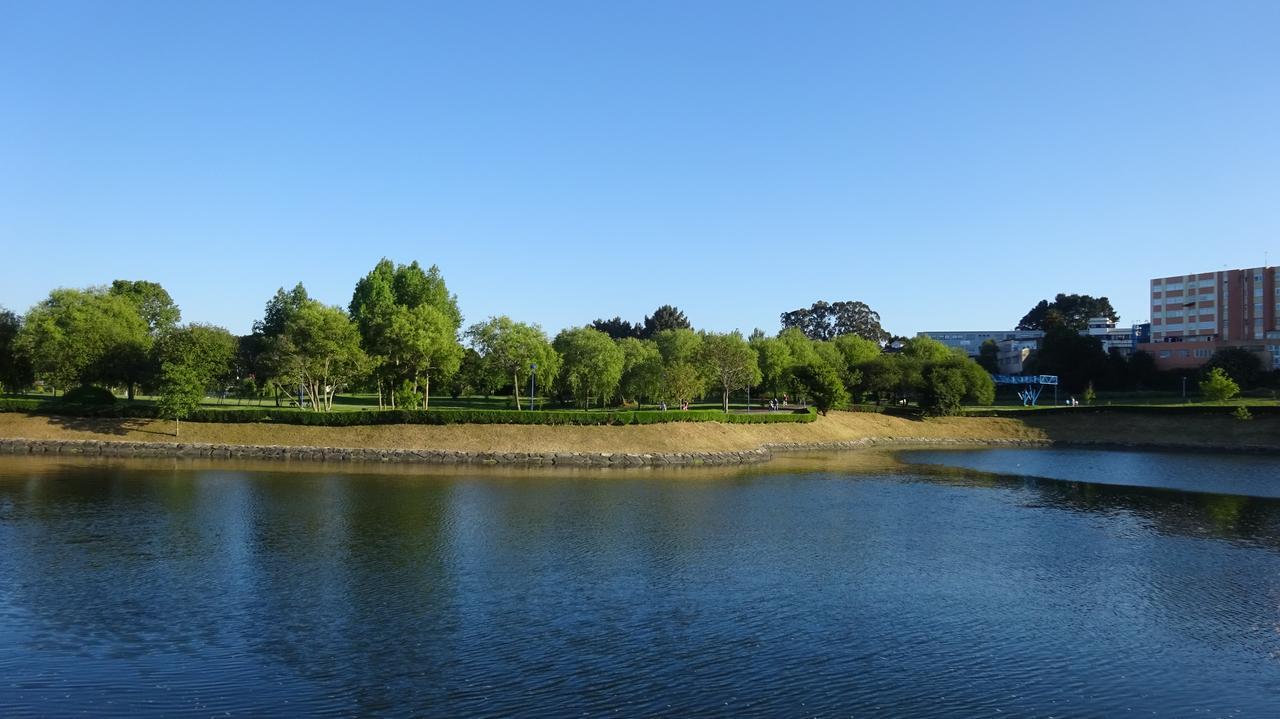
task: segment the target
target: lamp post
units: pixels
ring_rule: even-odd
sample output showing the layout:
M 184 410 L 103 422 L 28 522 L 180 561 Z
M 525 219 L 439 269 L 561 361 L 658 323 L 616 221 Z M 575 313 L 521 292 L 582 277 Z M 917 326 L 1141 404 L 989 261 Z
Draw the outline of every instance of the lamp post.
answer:
M 1187 391 L 1186 387 L 1187 383 L 1187 377 L 1184 375 L 1182 378 L 1182 394 L 1183 404 L 1186 404 L 1187 398 Z
M 530 406 L 531 410 L 536 410 L 534 403 L 535 399 L 536 385 L 536 371 L 537 367 L 536 363 L 531 363 L 531 375 Z

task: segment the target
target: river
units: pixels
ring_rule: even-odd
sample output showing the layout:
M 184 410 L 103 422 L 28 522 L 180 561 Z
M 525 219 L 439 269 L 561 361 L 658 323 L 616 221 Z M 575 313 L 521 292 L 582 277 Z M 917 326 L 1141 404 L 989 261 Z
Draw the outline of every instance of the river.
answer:
M 0 458 L 0 716 L 416 715 L 431 716 L 948 716 L 1266 715 L 1280 703 L 1280 484 L 1275 457 L 1025 450 L 976 452 L 856 453 L 800 456 L 733 470 L 501 471 Z

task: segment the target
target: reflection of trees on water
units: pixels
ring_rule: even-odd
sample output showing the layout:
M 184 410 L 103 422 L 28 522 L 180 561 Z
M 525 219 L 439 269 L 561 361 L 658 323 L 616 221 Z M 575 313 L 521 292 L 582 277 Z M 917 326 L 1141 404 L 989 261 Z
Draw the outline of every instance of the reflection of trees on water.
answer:
M 1168 534 L 1226 539 L 1251 545 L 1280 549 L 1280 500 L 1236 495 L 1186 492 L 1178 490 L 1114 485 L 987 473 L 974 470 L 936 465 L 912 465 L 909 471 L 932 480 L 975 486 L 1024 489 L 1036 493 L 1036 503 L 1068 510 L 1097 513 L 1127 513 L 1144 521 L 1154 530 Z

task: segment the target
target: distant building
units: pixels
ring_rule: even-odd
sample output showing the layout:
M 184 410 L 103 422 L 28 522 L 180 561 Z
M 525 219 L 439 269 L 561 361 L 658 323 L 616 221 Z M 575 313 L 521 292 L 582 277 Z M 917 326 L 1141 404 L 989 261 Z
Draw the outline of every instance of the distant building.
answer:
M 1280 271 L 1273 267 L 1257 267 L 1159 278 L 1150 280 L 1151 333 L 1149 342 L 1138 344 L 1138 349 L 1151 353 L 1159 369 L 1194 368 L 1206 363 L 1219 348 L 1240 347 L 1259 355 L 1267 367 L 1280 368 L 1280 325 L 1276 322 L 1280 313 Z
M 1038 350 L 1039 338 L 1035 339 L 1008 339 L 997 341 L 997 365 L 999 374 L 1023 374 L 1025 362 Z
M 1128 328 L 1117 327 L 1115 322 L 1106 317 L 1095 317 L 1088 320 L 1086 330 L 1080 334 L 1098 338 L 1102 344 L 1102 350 L 1109 353 L 1113 348 L 1127 358 L 1135 349 L 1136 344 L 1135 338 L 1138 334 L 1138 328 L 1145 325 L 1134 325 Z
M 998 331 L 959 331 L 937 332 L 920 332 L 917 336 L 929 337 L 940 342 L 945 345 L 962 349 L 971 357 L 977 357 L 984 342 L 991 340 L 997 343 L 1008 340 L 1030 341 L 1035 343 L 1032 349 L 1038 348 L 1038 342 L 1044 335 L 1044 331 L 1034 330 L 1000 330 Z

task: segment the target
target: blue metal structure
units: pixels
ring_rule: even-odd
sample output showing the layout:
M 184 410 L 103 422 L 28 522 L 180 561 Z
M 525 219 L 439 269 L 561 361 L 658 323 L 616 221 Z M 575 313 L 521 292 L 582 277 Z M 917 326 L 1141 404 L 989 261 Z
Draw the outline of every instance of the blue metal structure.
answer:
M 993 381 L 998 385 L 1009 385 L 1024 386 L 1025 388 L 1016 394 L 1023 402 L 1024 406 L 1035 406 L 1042 390 L 1046 386 L 1054 386 L 1055 404 L 1057 403 L 1057 387 L 1060 379 L 1055 375 L 1010 375 L 992 374 Z

